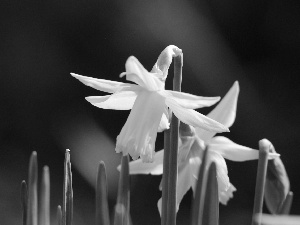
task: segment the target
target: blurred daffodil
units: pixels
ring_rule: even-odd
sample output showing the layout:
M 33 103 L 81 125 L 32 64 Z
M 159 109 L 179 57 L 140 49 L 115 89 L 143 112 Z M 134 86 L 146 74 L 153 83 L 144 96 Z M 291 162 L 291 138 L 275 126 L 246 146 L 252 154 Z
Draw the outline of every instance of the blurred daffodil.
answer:
M 86 85 L 101 91 L 112 93 L 111 95 L 90 97 L 85 99 L 97 107 L 105 109 L 126 110 L 132 109 L 126 122 L 117 138 L 116 148 L 116 152 L 121 152 L 125 155 L 130 154 L 134 160 L 140 156 L 143 162 L 153 162 L 154 158 L 154 149 L 157 132 L 168 128 L 168 107 L 172 110 L 175 115 L 184 123 L 212 132 L 221 132 L 228 131 L 227 127 L 195 111 L 194 109 L 212 105 L 219 101 L 219 97 L 202 97 L 180 92 L 165 90 L 165 82 L 172 59 L 182 53 L 181 49 L 173 45 L 166 47 L 160 55 L 151 72 L 148 72 L 138 60 L 133 56 L 129 57 L 125 65 L 126 71 L 119 76 L 126 76 L 126 80 L 136 83 L 124 83 L 107 80 L 91 78 L 71 73 L 71 75 L 79 80 Z
M 200 165 L 201 165 L 203 153 L 206 145 L 208 145 L 209 151 L 209 160 L 214 161 L 217 167 L 217 175 L 219 194 L 219 200 L 221 203 L 226 205 L 229 199 L 233 197 L 233 192 L 237 190 L 229 181 L 227 166 L 224 158 L 235 161 L 242 161 L 258 159 L 259 153 L 258 151 L 235 143 L 225 137 L 219 136 L 214 137 L 217 132 L 207 131 L 200 128 L 195 128 L 181 124 L 180 129 L 180 133 L 178 159 L 178 172 L 177 195 L 177 210 L 183 197 L 190 188 L 192 188 L 195 194 L 196 182 Z M 238 82 L 235 82 L 233 86 L 219 104 L 207 116 L 229 127 L 233 124 L 236 114 L 236 110 L 239 88 Z M 163 158 L 164 150 L 156 152 L 154 164 L 142 164 L 140 160 L 135 161 L 130 163 L 130 174 L 144 174 L 161 175 L 163 172 Z M 161 206 L 161 198 L 158 203 L 159 210 Z M 270 154 L 270 158 L 275 156 L 278 154 Z

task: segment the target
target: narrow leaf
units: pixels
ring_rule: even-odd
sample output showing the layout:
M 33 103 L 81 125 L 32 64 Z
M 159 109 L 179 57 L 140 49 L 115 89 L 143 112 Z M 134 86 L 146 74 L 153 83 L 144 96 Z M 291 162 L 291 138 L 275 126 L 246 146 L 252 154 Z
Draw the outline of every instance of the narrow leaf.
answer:
M 63 193 L 64 191 L 63 198 L 63 204 L 62 215 L 63 225 L 70 225 L 72 224 L 73 214 L 73 199 L 72 180 L 72 176 L 70 158 L 70 152 L 67 148 L 65 155 L 64 172 L 64 178 Z
M 58 205 L 57 210 L 57 225 L 63 225 L 62 216 L 62 210 L 60 205 Z
M 21 184 L 21 199 L 22 213 L 23 221 L 23 225 L 26 225 L 27 219 L 27 218 L 28 196 L 27 184 L 26 183 L 24 179 Z
M 206 172 L 207 157 L 208 153 L 208 149 L 206 146 L 206 148 L 203 155 L 202 163 L 199 169 L 198 178 L 195 194 L 195 197 L 193 203 L 192 212 L 191 225 L 202 225 L 203 207 L 204 202 L 204 198 L 206 190 L 207 177 Z
M 204 204 L 203 215 L 202 224 L 207 225 L 218 225 L 219 223 L 219 205 L 218 186 L 217 177 L 216 166 L 215 162 L 212 162 L 209 168 L 207 182 L 207 186 L 205 196 L 205 200 Z
M 105 165 L 103 161 L 101 161 L 98 166 L 98 170 L 96 182 L 96 225 L 109 225 L 110 223 L 109 212 L 107 194 L 107 178 Z
M 41 197 L 40 206 L 40 225 L 50 225 L 50 179 L 49 168 L 48 166 L 44 166 L 43 171 L 41 188 L 40 197 Z
M 130 215 L 129 217 L 130 199 L 130 187 L 129 166 L 129 156 L 127 155 L 122 157 L 121 164 L 120 179 L 119 177 L 118 192 L 117 203 L 115 209 L 114 225 L 129 225 L 129 221 Z
M 37 192 L 38 172 L 37 154 L 34 150 L 31 155 L 30 159 L 29 168 L 28 188 L 28 199 L 27 218 L 27 225 L 37 225 L 38 221 L 38 201 Z
M 262 213 L 263 202 L 264 196 L 264 190 L 266 179 L 266 175 L 268 163 L 268 155 L 270 147 L 269 141 L 265 139 L 259 141 L 259 156 L 257 172 L 256 183 L 255 193 L 254 204 L 253 212 L 252 225 L 259 225 L 261 224 L 260 220 L 260 216 Z M 257 218 L 257 220 L 254 219 Z
M 171 139 L 171 134 L 170 129 L 168 129 L 164 131 L 164 150 L 163 167 L 162 186 L 162 204 L 161 221 L 161 225 L 167 225 L 167 212 L 168 208 L 169 186 L 168 180 L 169 174 L 169 161 L 171 149 L 170 141 Z

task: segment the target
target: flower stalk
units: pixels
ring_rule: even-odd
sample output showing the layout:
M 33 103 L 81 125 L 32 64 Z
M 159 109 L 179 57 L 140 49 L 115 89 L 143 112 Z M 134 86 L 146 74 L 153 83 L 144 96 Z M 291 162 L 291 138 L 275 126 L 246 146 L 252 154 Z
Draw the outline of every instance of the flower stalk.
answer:
M 164 168 L 163 182 L 162 217 L 162 225 L 171 224 L 176 225 L 176 214 L 177 210 L 176 197 L 176 191 L 178 172 L 177 164 L 178 152 L 179 127 L 179 121 L 177 117 L 173 115 L 171 118 L 170 131 L 165 131 L 165 145 Z M 182 53 L 175 57 L 174 58 L 174 71 L 173 86 L 173 90 L 179 92 L 181 91 L 182 71 L 183 61 L 183 57 Z
M 204 195 L 206 191 L 206 183 L 207 179 L 206 178 L 206 174 L 205 170 L 206 170 L 207 161 L 208 149 L 206 148 L 203 154 L 202 163 L 199 169 L 198 178 L 197 184 L 196 187 L 195 197 L 193 203 L 191 219 L 191 225 L 202 225 L 203 208 L 204 202 Z

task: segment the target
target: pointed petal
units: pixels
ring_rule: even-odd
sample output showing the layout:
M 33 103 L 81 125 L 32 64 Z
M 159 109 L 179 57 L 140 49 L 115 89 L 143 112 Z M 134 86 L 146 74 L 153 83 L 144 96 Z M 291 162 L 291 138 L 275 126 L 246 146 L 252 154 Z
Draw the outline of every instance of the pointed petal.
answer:
M 177 191 L 177 211 L 179 210 L 179 206 L 184 196 L 192 186 L 194 181 L 193 175 L 189 164 L 187 161 L 187 165 L 178 172 Z
M 237 102 L 239 93 L 239 85 L 237 81 L 236 81 L 231 88 L 217 106 L 207 115 L 208 117 L 221 123 L 226 127 L 230 127 L 234 122 L 236 115 Z M 203 140 L 206 141 L 213 137 L 216 134 L 212 132 L 208 132 L 200 128 L 197 128 L 196 131 L 197 135 Z
M 219 200 L 223 205 L 227 205 L 228 201 L 232 198 L 233 198 L 233 192 L 237 191 L 236 190 L 236 189 L 230 182 L 230 186 L 227 191 L 219 191 Z
M 217 136 L 213 138 L 206 144 L 209 144 L 211 150 L 214 151 L 218 152 L 220 154 L 225 158 L 234 161 L 242 161 L 253 160 L 258 159 L 259 155 L 259 151 L 254 149 L 249 148 L 235 143 L 227 138 L 222 136 Z M 269 159 L 271 159 L 275 158 L 279 156 L 277 153 L 269 153 Z
M 177 117 L 178 119 L 187 124 L 196 127 L 200 127 L 203 129 L 210 131 L 218 132 L 222 132 L 229 131 L 226 127 L 219 123 L 191 109 L 186 109 L 180 106 L 177 102 L 170 98 L 166 98 L 166 104 L 174 113 Z
M 138 59 L 133 56 L 132 56 L 127 59 L 125 66 L 126 68 L 126 72 L 121 74 L 121 77 L 126 74 L 126 80 L 132 81 L 133 82 L 145 88 L 150 91 L 156 91 L 164 89 L 164 82 L 162 81 L 152 73 L 148 72 L 138 60 Z
M 174 100 L 181 106 L 188 109 L 194 109 L 211 106 L 220 100 L 220 97 L 206 97 L 198 96 L 182 92 L 172 91 L 171 91 L 167 90 L 169 91 L 165 91 L 159 92 L 166 97 L 171 98 Z
M 222 155 L 221 155 L 218 153 L 211 150 L 210 145 L 209 148 L 209 159 L 212 161 L 216 163 L 217 169 L 217 176 L 219 192 L 220 194 L 220 191 L 226 191 L 229 189 L 230 185 L 228 174 L 227 166 L 225 160 Z
M 161 175 L 163 172 L 163 158 L 164 150 L 162 150 L 157 152 L 156 152 L 154 156 L 154 162 L 152 163 L 146 163 L 142 162 L 142 158 L 134 161 L 129 162 L 130 172 L 131 175 L 138 174 L 142 174 Z M 118 170 L 120 170 L 120 166 L 118 166 Z
M 80 81 L 84 84 L 93 88 L 104 92 L 113 93 L 122 89 L 123 88 L 127 88 L 133 86 L 133 84 L 119 82 L 102 79 L 98 79 L 84 76 L 73 73 L 71 73 L 72 76 Z
M 166 115 L 167 114 L 163 113 L 158 129 L 158 132 L 163 132 L 165 130 L 170 128 L 170 125 L 169 120 Z
M 159 56 L 157 61 L 153 67 L 151 71 L 153 73 L 163 74 L 162 79 L 164 80 L 167 78 L 168 72 L 169 67 L 172 62 L 172 58 L 177 56 L 180 54 L 182 54 L 182 50 L 177 47 L 173 45 L 170 45 L 166 47 Z
M 128 90 L 130 91 L 123 91 L 117 92 L 111 95 L 103 96 L 94 96 L 86 97 L 86 100 L 90 102 L 93 105 L 99 108 L 107 109 L 124 110 L 128 110 L 132 109 L 138 93 L 138 91 Z

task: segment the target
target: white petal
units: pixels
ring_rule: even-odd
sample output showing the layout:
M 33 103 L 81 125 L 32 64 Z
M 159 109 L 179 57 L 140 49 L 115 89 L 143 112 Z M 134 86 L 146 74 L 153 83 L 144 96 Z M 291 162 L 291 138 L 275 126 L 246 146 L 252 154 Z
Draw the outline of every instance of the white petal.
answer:
M 225 158 L 234 161 L 242 161 L 253 160 L 258 159 L 259 155 L 259 151 L 254 149 L 249 148 L 235 143 L 227 138 L 222 136 L 217 136 L 213 138 L 206 144 L 209 144 L 209 149 L 213 151 L 215 151 L 219 153 Z M 277 153 L 269 153 L 269 159 L 272 159 L 279 156 Z
M 262 214 L 261 219 L 261 224 L 264 225 L 299 225 L 300 223 L 300 216 L 280 215 L 276 215 Z M 258 218 L 257 216 L 256 218 Z M 256 221 L 258 221 L 257 219 Z
M 221 123 L 227 127 L 230 127 L 234 122 L 236 115 L 237 102 L 239 93 L 239 85 L 237 81 L 236 81 L 231 88 L 217 106 L 207 115 L 208 117 Z M 216 134 L 212 132 L 208 132 L 200 128 L 197 128 L 196 131 L 197 135 L 203 140 L 206 141 L 213 137 Z
M 177 199 L 177 203 L 176 201 L 177 207 L 177 211 L 179 210 L 179 206 L 184 196 L 187 192 L 192 186 L 194 181 L 193 181 L 194 179 L 191 172 L 189 164 L 186 164 L 182 169 L 182 170 L 178 172 L 177 189 L 176 195 Z M 158 209 L 161 215 L 162 200 L 160 199 L 158 202 Z
M 93 105 L 100 108 L 107 109 L 124 110 L 128 110 L 132 109 L 138 93 L 137 91 L 121 91 L 115 93 L 111 95 L 103 96 L 94 96 L 86 97 L 86 100 L 90 102 Z
M 180 54 L 182 54 L 182 50 L 177 47 L 173 45 L 169 45 L 163 50 L 159 56 L 157 61 L 153 67 L 151 71 L 151 72 L 156 73 L 161 73 L 163 74 L 162 79 L 164 80 L 167 78 L 168 72 L 169 67 L 172 62 L 172 58 L 177 56 Z
M 138 157 L 142 158 L 143 162 L 152 162 L 154 159 L 154 151 L 156 138 L 159 124 L 161 120 L 165 107 L 165 99 L 160 95 L 156 92 L 151 92 L 144 90 L 139 93 L 125 124 L 117 138 L 116 149 L 117 154 L 121 152 L 125 155 L 129 153 L 135 161 Z
M 84 84 L 93 88 L 104 92 L 113 93 L 122 89 L 123 88 L 128 88 L 134 85 L 132 84 L 119 82 L 102 79 L 98 79 L 84 76 L 73 73 L 70 74 Z
M 209 151 L 209 160 L 210 160 L 216 163 L 217 174 L 218 186 L 219 192 L 222 191 L 226 191 L 229 189 L 230 185 L 228 174 L 227 166 L 224 158 L 218 153 L 213 151 Z M 209 165 L 210 165 L 210 163 L 206 164 Z
M 154 162 L 152 163 L 146 163 L 142 162 L 142 158 L 134 161 L 129 162 L 130 172 L 131 175 L 138 174 L 142 174 L 161 175 L 163 172 L 163 157 L 164 151 L 162 150 L 157 152 L 156 152 L 154 156 Z M 120 170 L 120 166 L 118 166 L 118 170 Z
M 202 127 L 200 128 L 210 131 L 219 132 L 223 132 L 230 131 L 226 127 L 219 123 L 191 109 L 186 109 L 180 106 L 177 102 L 170 98 L 166 98 L 166 105 L 171 109 L 178 119 L 187 124 L 196 127 Z
M 166 97 L 174 99 L 179 105 L 185 108 L 190 109 L 194 109 L 211 106 L 220 100 L 220 97 L 206 97 L 198 96 L 182 92 L 172 91 L 171 91 L 167 90 L 169 91 L 165 91 L 159 92 Z
M 230 182 L 230 186 L 227 191 L 219 191 L 219 200 L 223 205 L 227 205 L 228 201 L 232 198 L 233 198 L 233 192 L 237 190 L 236 189 Z
M 145 88 L 150 91 L 154 91 L 163 90 L 164 88 L 164 82 L 162 81 L 152 73 L 148 72 L 138 60 L 133 56 L 132 56 L 127 59 L 125 66 L 126 68 L 126 73 L 123 73 L 120 75 L 122 76 L 126 74 L 126 79 L 135 83 Z
M 169 119 L 168 118 L 166 115 L 166 113 L 163 113 L 158 129 L 158 132 L 163 132 L 165 130 L 169 129 L 170 127 Z

